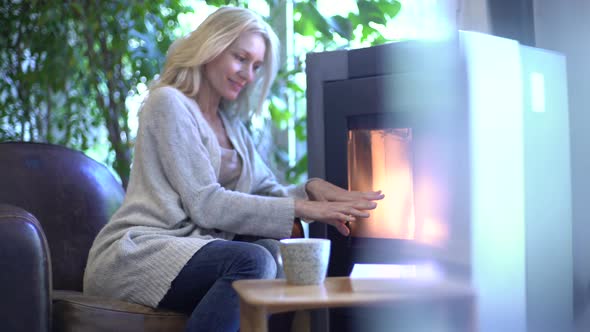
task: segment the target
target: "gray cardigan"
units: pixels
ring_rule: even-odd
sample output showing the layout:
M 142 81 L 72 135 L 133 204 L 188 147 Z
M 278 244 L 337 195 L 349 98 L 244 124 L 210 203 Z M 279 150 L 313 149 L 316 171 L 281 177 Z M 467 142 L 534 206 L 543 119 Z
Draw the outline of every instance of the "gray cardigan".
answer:
M 214 239 L 232 240 L 236 233 L 274 238 L 290 237 L 294 216 L 294 197 L 307 198 L 303 186 L 281 186 L 258 154 L 245 128 L 239 120 L 233 120 L 222 114 L 228 136 L 243 161 L 242 171 L 234 191 L 224 189 L 218 182 L 221 152 L 216 136 L 202 115 L 196 102 L 172 87 L 162 87 L 151 92 L 140 112 L 140 124 L 135 146 L 135 153 L 129 183 L 123 204 L 97 236 L 90 251 L 84 278 L 84 293 L 105 296 L 156 307 L 168 290 L 172 281 L 195 252 Z

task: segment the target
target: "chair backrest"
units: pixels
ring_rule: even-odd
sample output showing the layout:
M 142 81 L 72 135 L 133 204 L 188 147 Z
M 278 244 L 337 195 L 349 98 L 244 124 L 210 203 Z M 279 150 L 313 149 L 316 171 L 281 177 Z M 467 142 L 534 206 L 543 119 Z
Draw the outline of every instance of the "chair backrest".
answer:
M 48 242 L 51 256 L 53 289 L 60 289 L 81 291 L 84 271 L 89 250 L 96 235 L 122 203 L 124 196 L 124 189 L 105 166 L 97 162 L 78 151 L 56 145 L 37 143 L 15 142 L 0 143 L 0 202 L 18 206 L 32 213 L 40 222 Z

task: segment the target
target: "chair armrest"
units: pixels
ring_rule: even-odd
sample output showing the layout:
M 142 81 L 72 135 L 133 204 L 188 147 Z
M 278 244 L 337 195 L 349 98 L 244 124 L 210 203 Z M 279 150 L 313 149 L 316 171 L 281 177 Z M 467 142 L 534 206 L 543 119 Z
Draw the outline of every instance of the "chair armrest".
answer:
M 49 332 L 51 328 L 51 267 L 49 250 L 44 233 L 38 221 L 33 215 L 22 209 L 11 205 L 0 204 L 0 331 L 38 331 Z

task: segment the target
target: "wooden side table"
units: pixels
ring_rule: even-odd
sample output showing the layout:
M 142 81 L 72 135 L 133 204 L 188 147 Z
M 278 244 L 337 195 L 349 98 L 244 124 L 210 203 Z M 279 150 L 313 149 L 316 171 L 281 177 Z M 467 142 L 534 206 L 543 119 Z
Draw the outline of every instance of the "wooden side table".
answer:
M 241 280 L 233 283 L 234 288 L 240 296 L 240 331 L 245 332 L 253 331 L 260 332 L 267 331 L 268 315 L 282 312 L 326 308 L 375 305 L 417 300 L 450 300 L 465 299 L 469 304 L 470 312 L 463 313 L 468 320 L 468 331 L 476 331 L 475 295 L 470 285 L 448 281 L 419 280 L 409 279 L 356 279 L 345 277 L 328 277 L 322 285 L 300 286 L 288 285 L 285 279 L 265 280 Z

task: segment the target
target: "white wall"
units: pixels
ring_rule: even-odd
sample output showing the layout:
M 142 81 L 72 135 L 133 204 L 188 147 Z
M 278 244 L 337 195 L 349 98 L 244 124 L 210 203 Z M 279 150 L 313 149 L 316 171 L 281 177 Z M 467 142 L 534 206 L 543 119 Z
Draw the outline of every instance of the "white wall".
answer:
M 554 50 L 565 54 L 567 58 L 571 143 L 573 230 L 574 275 L 575 323 L 579 332 L 590 330 L 590 0 L 534 0 L 534 12 L 536 47 Z

